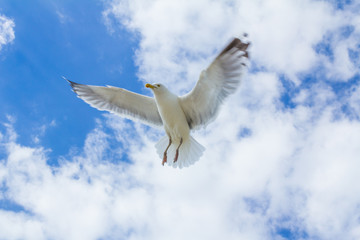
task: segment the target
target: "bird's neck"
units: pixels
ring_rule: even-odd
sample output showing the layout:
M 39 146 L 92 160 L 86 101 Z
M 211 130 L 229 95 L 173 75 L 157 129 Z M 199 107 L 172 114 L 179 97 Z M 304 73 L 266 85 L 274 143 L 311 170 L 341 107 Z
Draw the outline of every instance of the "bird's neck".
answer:
M 177 96 L 169 91 L 165 91 L 167 92 L 162 92 L 155 95 L 155 99 L 158 105 L 165 105 L 170 104 L 175 101 L 177 101 Z

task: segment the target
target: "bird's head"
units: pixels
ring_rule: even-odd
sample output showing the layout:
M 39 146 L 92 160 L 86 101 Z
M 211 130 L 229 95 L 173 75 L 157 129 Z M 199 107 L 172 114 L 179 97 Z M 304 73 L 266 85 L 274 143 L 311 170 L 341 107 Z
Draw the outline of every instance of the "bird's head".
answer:
M 147 88 L 148 88 L 152 89 L 155 95 L 158 94 L 166 92 L 168 92 L 167 88 L 163 85 L 158 83 L 154 84 L 150 84 L 148 83 L 144 86 Z

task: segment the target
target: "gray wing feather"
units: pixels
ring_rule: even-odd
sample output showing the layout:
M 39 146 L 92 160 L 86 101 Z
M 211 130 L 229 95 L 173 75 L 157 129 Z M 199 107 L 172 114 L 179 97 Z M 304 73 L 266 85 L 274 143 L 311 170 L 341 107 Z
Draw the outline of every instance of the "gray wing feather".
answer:
M 96 109 L 111 112 L 132 120 L 138 120 L 148 125 L 155 126 L 162 126 L 162 121 L 155 102 L 153 98 L 142 95 L 120 88 L 108 86 L 106 87 L 86 85 L 76 83 L 66 79 L 70 84 L 73 90 L 77 95 L 77 96 Z
M 202 72 L 198 81 L 194 88 L 187 94 L 180 97 L 180 103 L 186 116 L 189 125 L 191 129 L 196 129 L 206 125 L 215 119 L 221 104 L 226 98 L 226 97 L 235 92 L 239 85 L 249 57 L 248 54 L 247 49 L 250 44 L 242 42 L 239 38 L 234 38 L 220 54 L 216 58 L 207 69 Z

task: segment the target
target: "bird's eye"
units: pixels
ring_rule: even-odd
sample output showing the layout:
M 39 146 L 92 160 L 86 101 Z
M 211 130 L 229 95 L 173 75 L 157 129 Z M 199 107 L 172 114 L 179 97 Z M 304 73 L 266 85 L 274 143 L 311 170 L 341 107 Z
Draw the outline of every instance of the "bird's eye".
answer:
M 157 87 L 161 87 L 161 85 L 159 84 L 157 84 Z

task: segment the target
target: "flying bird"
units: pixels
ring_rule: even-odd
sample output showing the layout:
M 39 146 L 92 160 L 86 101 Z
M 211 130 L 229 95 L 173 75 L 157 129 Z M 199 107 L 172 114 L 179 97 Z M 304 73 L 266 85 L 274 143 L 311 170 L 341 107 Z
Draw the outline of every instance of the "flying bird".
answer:
M 109 86 L 104 87 L 80 84 L 71 81 L 65 78 L 70 84 L 77 96 L 96 109 L 101 110 L 108 111 L 129 119 L 136 120 L 151 126 L 163 126 L 166 133 L 155 146 L 160 158 L 162 159 L 162 165 L 167 164 L 176 168 L 186 167 L 195 163 L 202 155 L 205 148 L 190 135 L 191 130 L 199 129 L 215 119 L 221 105 L 228 95 L 234 93 L 239 85 L 243 74 L 247 66 L 249 56 L 248 49 L 249 43 L 238 38 L 234 38 L 205 70 L 202 71 L 198 80 L 194 88 L 188 93 L 182 96 L 178 96 L 168 90 L 164 85 L 159 83 L 151 84 L 148 83 L 144 86 L 152 90 L 154 98 L 139 94 L 120 88 Z

